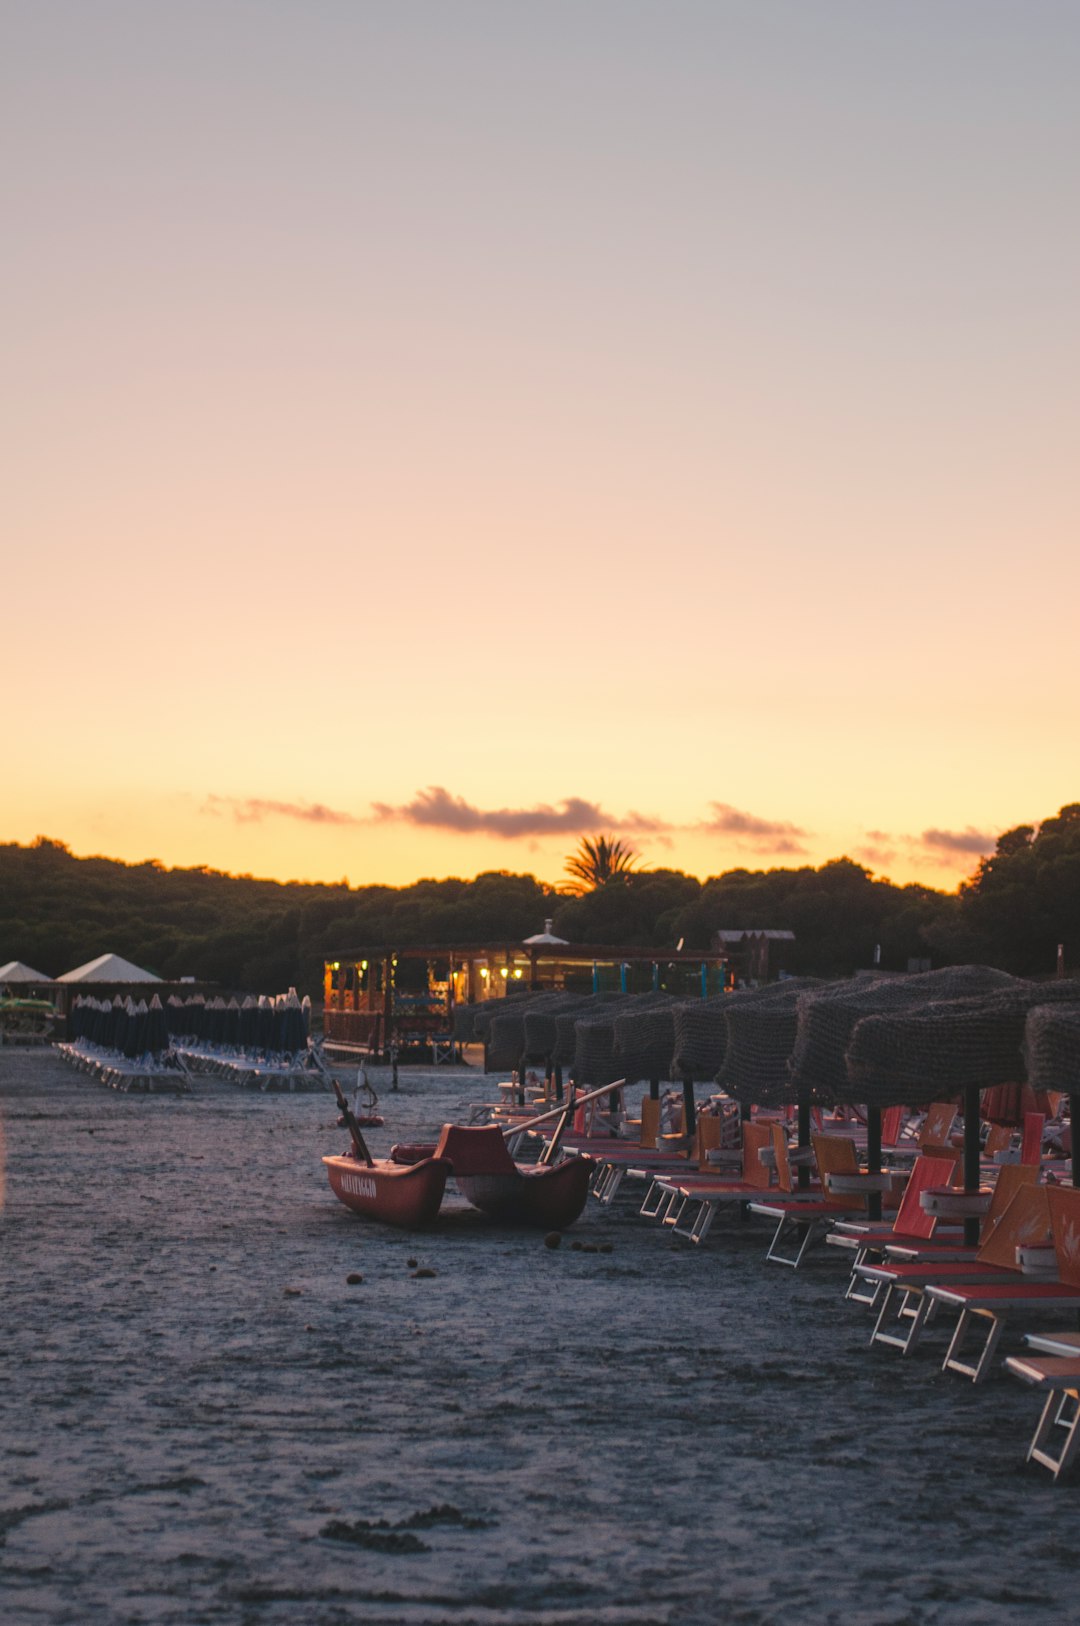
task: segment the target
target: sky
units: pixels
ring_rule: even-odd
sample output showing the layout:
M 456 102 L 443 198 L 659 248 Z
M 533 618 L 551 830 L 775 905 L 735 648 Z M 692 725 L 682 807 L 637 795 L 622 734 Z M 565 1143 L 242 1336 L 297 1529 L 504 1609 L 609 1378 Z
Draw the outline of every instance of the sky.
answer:
M 0 840 L 60 839 L 80 853 L 353 885 L 509 869 L 556 881 L 582 834 L 619 835 L 650 864 L 708 874 L 850 857 L 893 879 L 953 888 L 1004 831 L 1078 799 L 1075 654 L 1080 595 L 1080 208 L 1080 7 L 1064 0 L 133 0 L 0 0 L 0 202 L 4 218 L 0 513 L 4 756 L 0 774 Z

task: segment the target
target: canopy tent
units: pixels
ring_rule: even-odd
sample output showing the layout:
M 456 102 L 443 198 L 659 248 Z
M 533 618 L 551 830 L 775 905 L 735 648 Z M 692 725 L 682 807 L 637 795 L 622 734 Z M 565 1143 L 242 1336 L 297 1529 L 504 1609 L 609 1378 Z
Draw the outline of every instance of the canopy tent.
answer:
M 13 960 L 0 967 L 0 985 L 20 983 L 33 984 L 44 984 L 50 982 L 52 979 L 28 966 L 21 961 Z
M 105 953 L 56 979 L 60 983 L 129 983 L 160 982 L 162 979 L 115 954 Z

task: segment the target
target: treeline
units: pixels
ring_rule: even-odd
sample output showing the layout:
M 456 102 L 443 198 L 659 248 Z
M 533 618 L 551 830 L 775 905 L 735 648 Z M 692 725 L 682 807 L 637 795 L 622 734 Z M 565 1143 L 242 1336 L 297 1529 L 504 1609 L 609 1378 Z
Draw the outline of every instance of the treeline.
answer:
M 403 888 L 285 883 L 228 875 L 205 868 L 183 869 L 73 856 L 62 843 L 41 838 L 31 846 L 0 845 L 0 962 L 18 958 L 53 976 L 109 950 L 169 979 L 189 976 L 239 990 L 297 988 L 318 994 L 324 958 L 369 946 L 521 941 L 551 916 L 556 933 L 572 941 L 638 947 L 706 949 L 718 928 L 788 928 L 796 935 L 773 963 L 790 972 L 840 975 L 871 965 L 878 944 L 883 968 L 903 970 L 911 959 L 931 959 L 935 965 L 978 961 L 1030 976 L 1051 974 L 1061 942 L 1072 966 L 1080 960 L 1080 803 L 1041 823 L 1009 831 L 956 894 L 919 885 L 897 886 L 844 857 L 815 868 L 732 871 L 704 882 L 677 870 L 658 869 L 616 878 L 582 896 L 569 896 L 529 876 L 490 871 L 471 880 L 423 880 Z

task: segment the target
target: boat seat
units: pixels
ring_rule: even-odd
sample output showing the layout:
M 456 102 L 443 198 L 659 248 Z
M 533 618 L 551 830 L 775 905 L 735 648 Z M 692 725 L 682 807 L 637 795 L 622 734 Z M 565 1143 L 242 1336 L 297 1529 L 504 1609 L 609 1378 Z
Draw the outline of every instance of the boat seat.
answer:
M 435 1156 L 447 1158 L 452 1162 L 455 1174 L 467 1176 L 512 1173 L 516 1171 L 516 1166 L 511 1156 L 501 1129 L 497 1125 L 473 1126 L 445 1124 L 435 1150 Z

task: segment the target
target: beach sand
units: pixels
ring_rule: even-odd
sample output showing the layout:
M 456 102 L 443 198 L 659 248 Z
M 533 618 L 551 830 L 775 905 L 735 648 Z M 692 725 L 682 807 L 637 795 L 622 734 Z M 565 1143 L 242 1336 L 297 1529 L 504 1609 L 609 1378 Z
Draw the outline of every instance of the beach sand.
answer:
M 842 1303 L 843 1264 L 830 1249 L 799 1274 L 764 1263 L 765 1226 L 722 1220 L 697 1250 L 637 1217 L 629 1195 L 611 1212 L 592 1207 L 556 1251 L 533 1232 L 501 1233 L 456 1204 L 433 1232 L 412 1236 L 364 1223 L 333 1201 L 319 1156 L 346 1146 L 330 1096 L 258 1095 L 204 1079 L 189 1098 L 114 1094 L 48 1054 L 0 1050 L 0 1109 L 6 1138 L 7 1198 L 0 1226 L 0 1617 L 10 1626 L 176 1623 L 565 1626 L 707 1623 L 1005 1623 L 1076 1619 L 1077 1486 L 1056 1486 L 1023 1464 L 1037 1397 L 1003 1377 L 979 1389 L 939 1370 L 941 1334 L 909 1361 L 867 1349 L 867 1314 Z M 388 1126 L 371 1134 L 374 1150 L 426 1133 L 495 1087 L 473 1071 L 403 1070 L 398 1094 L 374 1072 Z M 612 1244 L 611 1254 L 572 1251 L 570 1240 Z

